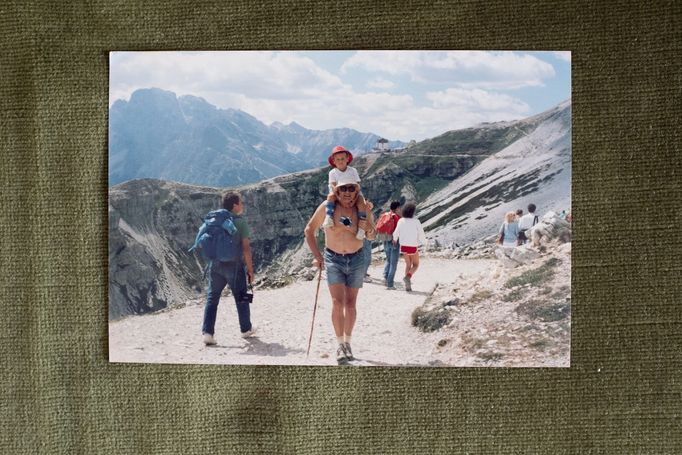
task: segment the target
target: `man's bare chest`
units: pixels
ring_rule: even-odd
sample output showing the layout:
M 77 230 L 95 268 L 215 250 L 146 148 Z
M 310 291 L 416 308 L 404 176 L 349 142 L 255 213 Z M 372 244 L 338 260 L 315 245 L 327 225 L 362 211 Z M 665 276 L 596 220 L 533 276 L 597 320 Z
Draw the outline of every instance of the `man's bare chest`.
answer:
M 357 211 L 354 207 L 352 208 L 346 208 L 341 206 L 336 208 L 334 215 L 334 228 L 339 232 L 347 231 L 352 233 L 356 233 L 358 229 L 358 218 Z

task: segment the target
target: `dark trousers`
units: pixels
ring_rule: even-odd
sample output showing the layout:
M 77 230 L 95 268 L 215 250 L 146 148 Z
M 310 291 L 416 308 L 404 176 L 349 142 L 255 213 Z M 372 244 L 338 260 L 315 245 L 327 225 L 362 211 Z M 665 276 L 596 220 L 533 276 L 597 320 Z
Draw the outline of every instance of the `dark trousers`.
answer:
M 244 298 L 247 292 L 246 271 L 242 262 L 224 262 L 214 261 L 209 267 L 209 282 L 206 306 L 205 304 L 202 333 L 214 335 L 215 331 L 215 326 L 217 310 L 221 294 L 225 287 L 229 286 L 235 300 L 241 333 L 246 332 L 252 328 L 250 317 L 250 303 Z
M 386 260 L 384 270 L 384 277 L 387 281 L 387 285 L 390 287 L 394 286 L 394 278 L 396 273 L 398 261 L 400 256 L 400 244 L 393 245 L 391 240 L 387 240 L 389 241 L 384 241 L 384 251 L 386 255 Z

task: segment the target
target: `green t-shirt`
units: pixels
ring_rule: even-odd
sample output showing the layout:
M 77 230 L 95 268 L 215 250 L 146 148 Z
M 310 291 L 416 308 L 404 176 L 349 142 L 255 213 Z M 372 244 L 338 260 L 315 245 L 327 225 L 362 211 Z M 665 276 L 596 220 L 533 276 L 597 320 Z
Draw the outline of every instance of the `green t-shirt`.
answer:
M 241 243 L 241 240 L 245 238 L 248 239 L 251 235 L 250 229 L 247 222 L 246 222 L 245 218 L 236 216 L 233 219 L 234 224 L 237 229 L 235 236 L 238 236 L 237 240 Z

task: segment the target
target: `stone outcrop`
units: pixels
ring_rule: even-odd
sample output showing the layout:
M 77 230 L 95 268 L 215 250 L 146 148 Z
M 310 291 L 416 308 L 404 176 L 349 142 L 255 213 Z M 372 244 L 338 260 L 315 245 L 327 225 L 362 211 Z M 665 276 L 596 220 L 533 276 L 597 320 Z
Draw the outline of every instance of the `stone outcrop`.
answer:
M 544 215 L 538 224 L 532 228 L 529 237 L 532 241 L 533 246 L 538 247 L 543 244 L 554 241 L 562 243 L 571 242 L 571 224 L 560 217 L 557 213 L 550 211 Z
M 531 242 L 525 244 L 514 248 L 498 247 L 495 251 L 495 255 L 506 267 L 511 268 L 530 263 L 540 256 L 540 250 L 545 250 L 550 244 L 554 248 L 561 244 L 571 243 L 571 225 L 552 211 L 544 215 L 538 223 L 530 231 L 530 236 Z
M 519 261 L 522 255 L 530 254 L 512 268 L 505 267 L 502 263 L 491 261 L 489 266 L 478 274 L 458 275 L 451 283 L 439 284 L 422 305 L 416 308 L 412 316 L 413 325 L 423 332 L 437 332 L 441 341 L 433 345 L 433 355 L 462 359 L 470 366 L 495 366 L 504 367 L 525 366 L 566 367 L 570 365 L 571 302 L 571 243 L 561 243 L 560 234 L 540 246 L 542 252 L 529 248 L 516 248 Z M 487 249 L 486 245 L 478 243 L 476 248 Z

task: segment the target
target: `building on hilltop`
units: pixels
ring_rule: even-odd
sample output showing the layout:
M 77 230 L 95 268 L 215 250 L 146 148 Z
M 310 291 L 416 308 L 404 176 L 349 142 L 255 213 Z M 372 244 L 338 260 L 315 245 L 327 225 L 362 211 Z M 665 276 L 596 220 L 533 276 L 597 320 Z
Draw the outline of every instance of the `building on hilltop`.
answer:
M 373 151 L 379 151 L 381 152 L 386 151 L 390 151 L 390 149 L 388 146 L 388 140 L 384 138 L 380 138 L 377 142 L 373 149 Z

